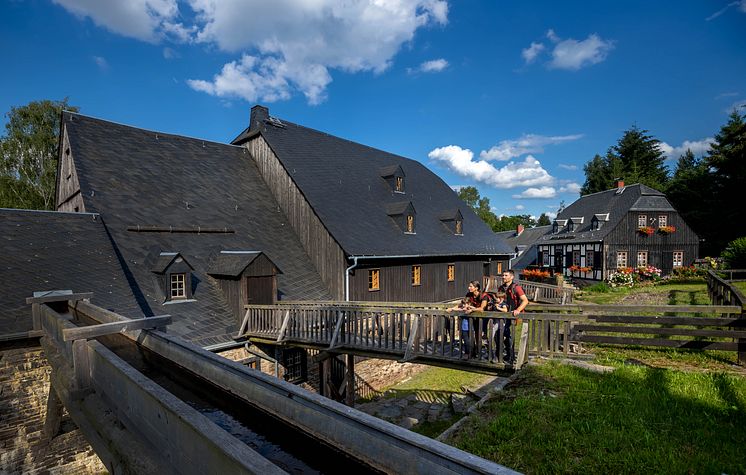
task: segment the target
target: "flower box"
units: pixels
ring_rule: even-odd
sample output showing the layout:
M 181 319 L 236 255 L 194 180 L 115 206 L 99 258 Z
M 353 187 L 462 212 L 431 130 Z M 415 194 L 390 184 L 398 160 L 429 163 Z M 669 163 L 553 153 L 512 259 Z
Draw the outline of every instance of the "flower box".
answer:
M 641 234 L 643 235 L 650 236 L 654 234 L 655 230 L 655 229 L 649 226 L 640 226 L 637 231 Z
M 658 232 L 665 235 L 674 233 L 677 229 L 673 226 L 661 226 L 658 228 Z

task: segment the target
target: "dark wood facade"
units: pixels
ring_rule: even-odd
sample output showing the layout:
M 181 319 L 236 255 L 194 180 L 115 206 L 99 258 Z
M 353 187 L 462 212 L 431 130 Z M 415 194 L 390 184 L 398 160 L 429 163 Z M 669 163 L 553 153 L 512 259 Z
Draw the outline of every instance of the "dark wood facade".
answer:
M 339 299 L 344 299 L 344 273 L 347 266 L 344 252 L 324 226 L 284 167 L 263 137 L 259 134 L 246 144 L 251 155 L 254 159 L 264 179 L 318 271 L 334 298 Z
M 359 301 L 398 301 L 435 302 L 449 300 L 465 295 L 469 282 L 474 280 L 481 281 L 483 275 L 494 275 L 507 268 L 507 261 L 481 259 L 476 256 L 461 256 L 454 259 L 440 258 L 361 261 L 357 267 L 350 273 L 350 300 Z M 369 290 L 369 274 L 370 270 L 378 270 L 379 290 Z M 412 285 L 412 266 L 420 266 L 420 285 Z M 448 281 L 448 265 L 454 265 L 454 280 Z
M 244 306 L 248 304 L 274 304 L 277 300 L 277 279 L 278 269 L 266 256 L 262 254 L 249 264 L 238 276 L 220 275 L 210 276 L 216 280 L 218 286 L 231 306 L 231 310 L 236 320 L 239 326 L 245 314 Z
M 81 194 L 80 185 L 73 158 L 73 154 L 66 128 L 63 124 L 58 161 L 58 168 L 56 184 L 56 195 L 57 211 L 72 212 L 85 212 L 85 208 Z

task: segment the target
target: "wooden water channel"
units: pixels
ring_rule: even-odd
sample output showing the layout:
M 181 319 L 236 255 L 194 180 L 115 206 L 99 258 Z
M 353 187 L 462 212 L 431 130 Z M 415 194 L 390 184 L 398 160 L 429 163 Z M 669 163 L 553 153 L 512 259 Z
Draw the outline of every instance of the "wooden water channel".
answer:
M 509 474 L 512 470 L 398 427 L 209 352 L 164 332 L 172 317 L 164 316 L 131 320 L 86 302 L 90 294 L 65 294 L 30 298 L 35 329 L 43 332 L 42 345 L 52 368 L 45 433 L 52 438 L 59 430 L 63 406 L 67 411 L 111 473 L 259 473 L 263 474 L 286 473 L 284 468 L 267 459 L 234 435 L 238 430 L 234 425 L 227 431 L 174 394 L 190 393 L 189 387 L 165 389 L 131 365 L 123 355 L 148 354 L 148 358 L 168 365 L 166 372 L 176 371 L 184 376 L 180 378 L 168 378 L 172 386 L 180 380 L 199 387 L 209 386 L 211 396 L 224 394 L 236 412 L 243 413 L 245 405 L 257 410 L 289 431 L 305 437 L 306 450 L 290 450 L 313 457 L 289 466 L 294 472 L 344 471 L 352 473 L 425 473 L 429 474 L 486 473 Z M 323 462 L 328 469 L 309 468 Z M 157 368 L 149 373 L 165 374 Z

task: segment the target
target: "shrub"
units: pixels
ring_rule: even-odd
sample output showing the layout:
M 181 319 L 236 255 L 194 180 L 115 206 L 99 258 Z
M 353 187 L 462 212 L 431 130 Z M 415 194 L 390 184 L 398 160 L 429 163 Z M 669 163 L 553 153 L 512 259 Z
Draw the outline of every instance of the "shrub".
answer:
M 638 277 L 639 275 L 640 280 L 650 280 L 655 281 L 660 280 L 661 273 L 661 269 L 659 269 L 651 265 L 644 266 L 638 267 L 637 271 Z
M 687 267 L 678 267 L 673 269 L 671 275 L 671 280 L 696 280 L 704 278 L 708 271 L 704 268 L 693 266 L 689 266 Z
M 726 248 L 722 253 L 721 256 L 729 269 L 746 269 L 746 235 L 730 242 Z
M 607 284 L 613 288 L 618 287 L 634 287 L 634 279 L 632 273 L 624 272 L 623 273 L 621 268 L 619 271 L 613 272 L 607 277 Z

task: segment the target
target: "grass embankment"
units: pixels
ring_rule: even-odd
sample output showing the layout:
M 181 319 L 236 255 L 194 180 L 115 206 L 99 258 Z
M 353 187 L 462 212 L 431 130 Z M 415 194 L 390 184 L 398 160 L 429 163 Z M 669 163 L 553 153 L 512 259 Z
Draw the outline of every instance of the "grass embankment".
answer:
M 746 282 L 733 282 L 733 285 L 737 288 L 743 293 L 746 294 Z
M 449 443 L 467 451 L 527 473 L 745 473 L 746 467 L 746 379 L 720 373 L 693 373 L 640 366 L 620 365 L 612 373 L 600 374 L 570 366 L 547 362 L 545 364 L 526 367 L 512 384 L 469 419 Z
M 580 292 L 575 296 L 575 300 L 579 303 L 614 304 L 635 297 L 641 304 L 656 301 L 661 304 L 682 305 L 707 305 L 711 303 L 708 296 L 706 284 L 703 280 L 677 283 L 667 283 L 630 288 L 622 287 L 612 288 L 601 285 L 592 286 Z

